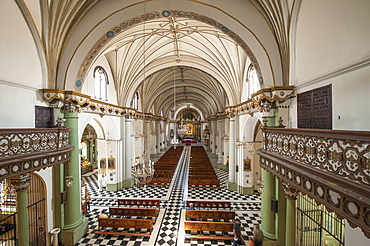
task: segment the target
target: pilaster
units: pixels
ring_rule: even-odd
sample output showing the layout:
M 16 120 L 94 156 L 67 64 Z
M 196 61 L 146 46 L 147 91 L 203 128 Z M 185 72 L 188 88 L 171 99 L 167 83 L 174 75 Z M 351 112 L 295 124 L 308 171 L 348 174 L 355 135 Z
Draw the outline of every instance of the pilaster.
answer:
M 133 184 L 131 170 L 133 162 L 132 149 L 133 142 L 131 137 L 132 133 L 132 126 L 131 119 L 126 118 L 125 121 L 125 127 L 124 150 L 125 154 L 124 159 L 124 173 L 125 173 L 123 185 L 124 188 L 128 188 L 132 187 Z
M 235 182 L 236 180 L 235 176 L 236 174 L 236 154 L 235 147 L 236 143 L 235 138 L 235 118 L 233 117 L 231 118 L 230 119 L 230 131 L 229 150 L 229 172 L 228 189 L 234 191 L 237 189 L 237 186 Z

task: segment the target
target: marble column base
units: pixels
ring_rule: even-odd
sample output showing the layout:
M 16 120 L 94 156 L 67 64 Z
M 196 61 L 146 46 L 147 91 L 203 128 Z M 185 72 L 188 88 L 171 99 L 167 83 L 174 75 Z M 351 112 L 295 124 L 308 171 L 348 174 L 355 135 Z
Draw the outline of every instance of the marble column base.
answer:
M 67 230 L 63 230 L 59 235 L 60 240 L 64 246 L 73 246 L 87 233 L 88 229 L 88 219 L 83 219 L 83 220 L 82 224 L 81 224 L 75 228 Z
M 125 181 L 120 182 L 115 184 L 107 184 L 106 186 L 106 190 L 109 191 L 117 191 L 122 190 L 123 186 L 123 185 Z
M 226 183 L 227 185 L 227 189 L 231 191 L 237 191 L 237 184 L 235 183 L 231 183 L 227 181 Z
M 248 187 L 238 186 L 238 192 L 244 195 L 253 195 L 254 191 L 254 188 L 252 187 Z
M 131 179 L 127 180 L 126 180 L 122 182 L 123 184 L 123 188 L 129 188 L 133 187 L 133 180 Z

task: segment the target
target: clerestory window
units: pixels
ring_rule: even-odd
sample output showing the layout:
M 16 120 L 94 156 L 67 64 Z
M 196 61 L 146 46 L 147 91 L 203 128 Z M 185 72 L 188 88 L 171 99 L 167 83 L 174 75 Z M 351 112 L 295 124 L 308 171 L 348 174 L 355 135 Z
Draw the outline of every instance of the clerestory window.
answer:
M 96 99 L 108 101 L 108 87 L 109 83 L 107 74 L 105 70 L 102 67 L 98 66 L 97 66 L 94 71 L 95 89 L 94 96 Z

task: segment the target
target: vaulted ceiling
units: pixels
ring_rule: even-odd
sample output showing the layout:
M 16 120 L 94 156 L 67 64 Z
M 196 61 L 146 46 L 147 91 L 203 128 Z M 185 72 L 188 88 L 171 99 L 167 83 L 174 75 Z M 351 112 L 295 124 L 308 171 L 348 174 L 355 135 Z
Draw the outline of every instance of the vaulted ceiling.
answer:
M 237 42 L 223 32 L 208 24 L 194 19 L 174 17 L 168 12 L 169 16 L 145 21 L 126 30 L 113 37 L 100 51 L 107 59 L 114 74 L 116 86 L 119 96 L 119 104 L 124 105 L 131 100 L 134 91 L 139 92 L 143 111 L 148 112 L 152 109 L 156 115 L 162 112 L 165 116 L 171 109 L 190 104 L 201 111 L 203 115 L 210 115 L 223 111 L 225 107 L 229 105 L 232 97 L 232 103 L 240 102 L 243 79 L 247 59 L 247 55 Z
M 140 111 L 166 115 L 172 109 L 190 105 L 203 115 L 208 116 L 224 111 L 226 107 L 241 104 L 247 63 L 252 62 L 265 82 L 264 87 L 288 84 L 289 53 L 288 36 L 292 10 L 299 5 L 289 0 L 210 1 L 186 0 L 121 0 L 117 1 L 99 0 L 59 0 L 34 2 L 17 0 L 16 2 L 29 26 L 38 49 L 40 58 L 49 87 L 82 92 L 86 91 L 87 74 L 97 65 L 103 65 L 113 79 L 116 92 L 116 101 L 109 102 L 128 107 L 134 95 L 137 91 L 140 96 Z

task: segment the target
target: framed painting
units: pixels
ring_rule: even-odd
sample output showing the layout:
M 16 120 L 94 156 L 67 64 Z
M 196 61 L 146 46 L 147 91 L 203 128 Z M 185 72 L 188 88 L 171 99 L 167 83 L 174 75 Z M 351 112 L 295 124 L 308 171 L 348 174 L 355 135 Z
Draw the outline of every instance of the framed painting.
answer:
M 251 170 L 251 158 L 250 160 L 247 156 L 243 161 L 244 165 L 244 171 L 246 172 L 250 172 Z
M 100 168 L 105 169 L 106 167 L 106 158 L 102 158 L 100 161 Z
M 108 159 L 108 169 L 115 169 L 115 157 L 114 159 L 111 155 Z

